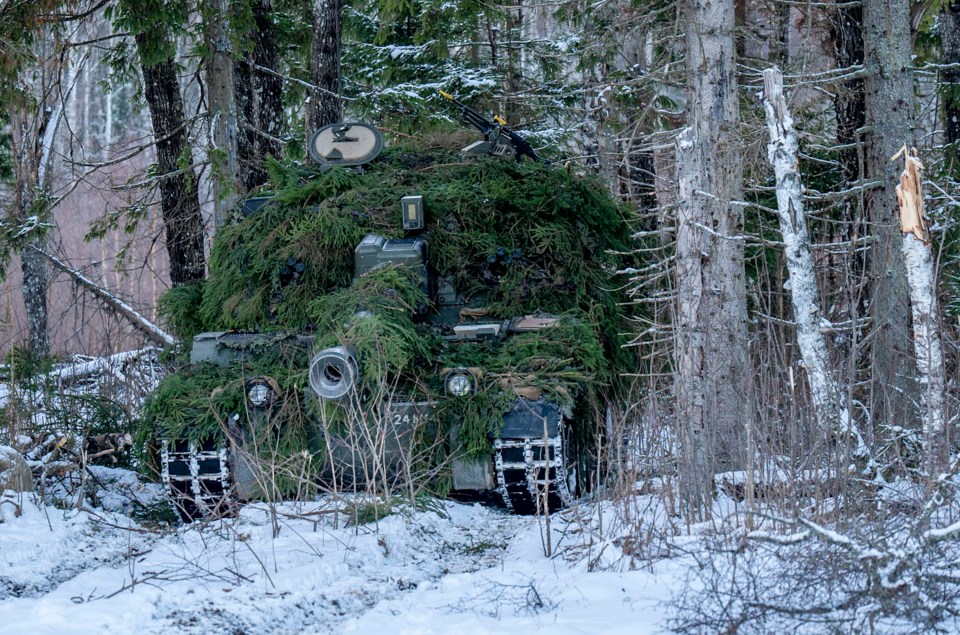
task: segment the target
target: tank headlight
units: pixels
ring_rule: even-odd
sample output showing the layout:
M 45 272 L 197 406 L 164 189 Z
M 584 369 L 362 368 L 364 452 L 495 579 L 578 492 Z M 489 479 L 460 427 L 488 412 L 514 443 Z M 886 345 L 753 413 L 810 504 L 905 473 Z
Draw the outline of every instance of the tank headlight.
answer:
M 446 391 L 448 394 L 459 397 L 471 394 L 475 389 L 475 380 L 473 375 L 466 369 L 457 369 L 452 371 L 447 375 L 445 383 Z
M 251 405 L 256 408 L 261 408 L 267 406 L 276 394 L 268 378 L 253 378 L 247 382 L 246 391 L 247 397 Z

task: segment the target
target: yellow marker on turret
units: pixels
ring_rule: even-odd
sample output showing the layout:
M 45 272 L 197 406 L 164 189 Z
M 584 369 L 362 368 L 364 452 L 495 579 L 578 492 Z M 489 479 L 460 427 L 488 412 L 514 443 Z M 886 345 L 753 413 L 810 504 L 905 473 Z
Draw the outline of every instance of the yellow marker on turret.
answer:
M 494 115 L 492 121 L 488 119 L 475 110 L 464 104 L 442 89 L 437 90 L 446 99 L 452 102 L 458 107 L 461 121 L 478 129 L 484 136 L 484 141 L 473 144 L 462 151 L 467 154 L 503 154 L 503 149 L 508 152 L 512 150 L 517 161 L 521 160 L 524 155 L 535 161 L 540 161 L 539 157 L 531 145 L 523 137 L 506 127 L 506 121 L 498 115 Z

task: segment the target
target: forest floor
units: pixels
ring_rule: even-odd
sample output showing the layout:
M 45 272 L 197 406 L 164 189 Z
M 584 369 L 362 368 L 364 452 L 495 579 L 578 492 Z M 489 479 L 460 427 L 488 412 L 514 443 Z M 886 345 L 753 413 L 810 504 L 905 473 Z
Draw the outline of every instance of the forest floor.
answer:
M 665 632 L 816 635 L 840 633 L 960 635 L 960 505 L 955 496 L 924 498 L 924 488 L 909 479 L 870 483 L 871 500 L 806 498 L 805 516 L 792 520 L 780 505 L 762 502 L 748 517 L 736 491 L 744 472 L 721 474 L 710 521 L 687 526 L 676 512 L 676 483 L 665 477 L 633 478 L 626 469 L 607 488 L 550 517 L 512 516 L 501 508 L 431 498 L 378 500 L 358 495 L 321 495 L 308 502 L 245 504 L 235 516 L 182 525 L 159 484 L 143 481 L 133 470 L 90 465 L 83 473 L 65 443 L 89 394 L 147 394 L 162 374 L 149 355 L 125 354 L 107 359 L 82 360 L 48 374 L 55 382 L 42 393 L 13 394 L 0 382 L 0 409 L 15 403 L 33 405 L 32 428 L 45 434 L 14 437 L 34 474 L 38 486 L 31 493 L 0 492 L 0 635 L 92 635 L 369 633 L 373 635 L 498 635 L 519 633 L 641 635 Z M 832 504 L 884 511 L 858 517 L 835 530 L 828 526 Z M 945 491 L 960 490 L 960 467 L 940 478 Z M 784 483 L 811 478 L 807 472 L 766 471 Z M 815 475 L 829 486 L 830 472 Z
M 602 539 L 596 528 L 605 518 L 584 506 L 551 517 L 549 538 L 544 518 L 510 516 L 500 509 L 434 499 L 418 506 L 398 502 L 386 517 L 362 525 L 352 522 L 361 506 L 342 499 L 244 507 L 237 517 L 204 523 L 159 525 L 142 517 L 144 511 L 164 505 L 157 485 L 141 483 L 132 471 L 93 467 L 97 490 L 81 509 L 41 503 L 38 496 L 5 494 L 0 505 L 0 634 L 136 634 L 373 633 L 447 634 L 460 633 L 644 634 L 662 631 L 670 596 L 683 581 L 683 557 L 639 562 L 629 557 L 630 544 Z

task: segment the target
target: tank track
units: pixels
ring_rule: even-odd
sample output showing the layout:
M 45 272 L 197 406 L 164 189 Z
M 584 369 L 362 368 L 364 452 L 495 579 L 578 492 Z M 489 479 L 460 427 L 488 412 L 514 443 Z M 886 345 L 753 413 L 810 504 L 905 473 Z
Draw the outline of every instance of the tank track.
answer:
M 200 442 L 175 440 L 163 440 L 161 448 L 161 476 L 179 516 L 187 522 L 203 517 L 216 517 L 228 514 L 232 509 L 230 493 L 231 480 L 227 447 L 212 440 Z
M 547 512 L 553 513 L 570 505 L 573 499 L 568 486 L 565 459 L 565 440 L 562 434 L 552 437 L 498 438 L 494 440 L 495 466 L 498 487 L 496 491 L 509 511 L 523 516 Z M 164 440 L 161 446 L 161 478 L 181 519 L 188 522 L 201 518 L 219 517 L 230 514 L 235 506 L 232 495 L 232 477 L 229 465 L 229 454 L 226 446 L 207 439 L 203 442 Z
M 563 434 L 554 437 L 542 438 L 498 438 L 494 440 L 495 466 L 499 492 L 507 509 L 516 514 L 529 515 L 547 512 L 552 513 L 572 504 L 572 497 L 566 480 L 565 449 Z

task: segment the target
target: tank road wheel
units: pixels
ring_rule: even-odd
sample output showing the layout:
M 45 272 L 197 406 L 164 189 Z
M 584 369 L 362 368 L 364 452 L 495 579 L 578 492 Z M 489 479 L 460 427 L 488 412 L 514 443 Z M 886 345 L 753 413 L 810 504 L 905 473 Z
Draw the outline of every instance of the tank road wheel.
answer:
M 552 437 L 498 438 L 494 440 L 495 466 L 499 491 L 507 508 L 514 513 L 527 515 L 547 512 L 553 513 L 569 505 L 572 501 L 566 478 L 566 454 L 563 434 Z
M 218 517 L 228 514 L 232 507 L 230 497 L 230 472 L 228 462 L 228 450 L 224 445 L 208 439 L 200 442 L 177 440 L 164 440 L 161 449 L 162 480 L 167 487 L 172 501 L 179 515 L 185 523 L 204 517 Z

